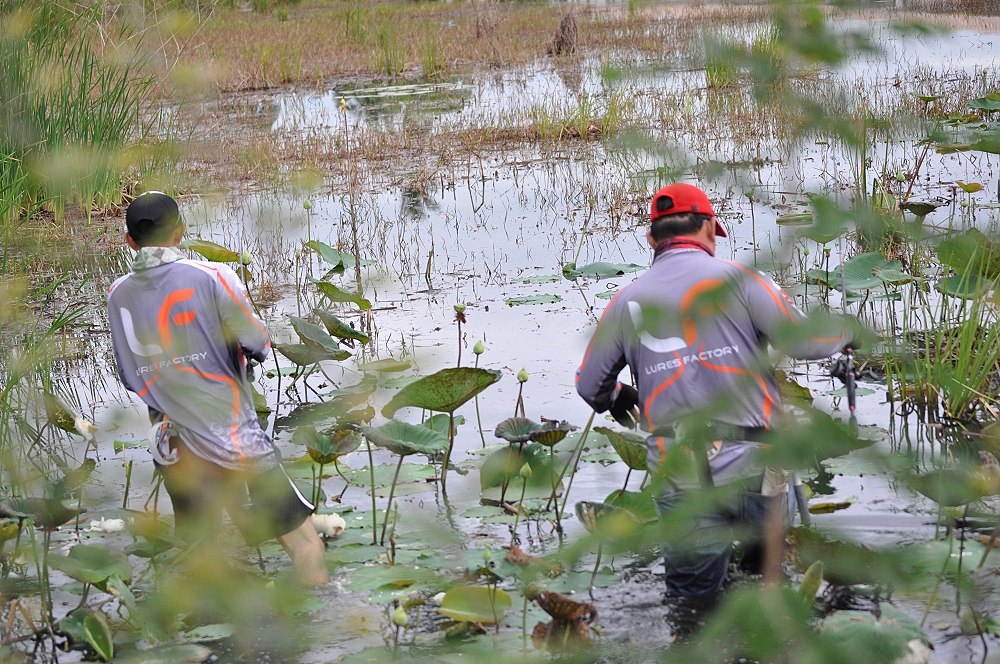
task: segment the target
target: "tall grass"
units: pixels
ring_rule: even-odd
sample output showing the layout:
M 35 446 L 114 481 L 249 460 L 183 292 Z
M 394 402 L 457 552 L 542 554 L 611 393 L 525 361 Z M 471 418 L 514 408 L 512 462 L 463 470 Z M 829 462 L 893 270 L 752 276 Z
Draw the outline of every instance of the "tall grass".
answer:
M 154 80 L 141 71 L 142 55 L 127 50 L 99 55 L 94 46 L 100 8 L 67 8 L 53 2 L 11 1 L 0 6 L 0 97 L 3 101 L 0 116 L 5 130 L 0 136 L 0 176 L 5 220 L 45 201 L 59 215 L 68 204 L 80 204 L 89 211 L 92 206 L 108 206 L 120 202 L 122 186 L 116 155 L 135 135 L 142 102 L 147 99 Z M 109 43 L 126 44 L 132 35 L 124 27 Z

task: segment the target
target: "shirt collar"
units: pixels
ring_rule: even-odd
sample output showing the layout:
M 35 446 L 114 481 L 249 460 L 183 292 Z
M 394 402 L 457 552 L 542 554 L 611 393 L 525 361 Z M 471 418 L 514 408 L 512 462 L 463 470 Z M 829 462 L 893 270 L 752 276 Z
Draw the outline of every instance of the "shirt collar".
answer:
M 138 272 L 157 267 L 161 265 L 172 263 L 186 258 L 176 247 L 157 246 L 141 247 L 137 253 L 132 263 L 131 268 L 133 272 Z

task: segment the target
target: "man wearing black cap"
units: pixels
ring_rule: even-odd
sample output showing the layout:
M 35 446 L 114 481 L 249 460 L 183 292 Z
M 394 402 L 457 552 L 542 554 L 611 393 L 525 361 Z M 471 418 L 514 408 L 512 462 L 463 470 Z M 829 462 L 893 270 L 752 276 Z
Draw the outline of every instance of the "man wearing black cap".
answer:
M 665 546 L 666 585 L 669 595 L 702 598 L 714 597 L 725 582 L 735 523 L 747 526 L 739 536 L 745 542 L 760 534 L 768 503 L 784 513 L 788 489 L 782 472 L 761 467 L 754 457 L 762 433 L 770 429 L 781 400 L 767 351 L 769 341 L 796 358 L 811 359 L 826 357 L 852 343 L 852 326 L 845 321 L 830 321 L 821 339 L 807 334 L 804 316 L 771 278 L 744 265 L 715 258 L 716 239 L 728 237 L 705 193 L 692 185 L 677 182 L 663 188 L 652 198 L 647 242 L 655 251 L 651 269 L 619 292 L 606 309 L 577 373 L 577 391 L 598 412 L 609 410 L 621 424 L 637 424 L 650 433 L 647 442 L 649 468 L 659 470 L 664 487 L 656 502 L 662 516 L 680 504 L 684 491 L 697 487 L 730 487 L 733 504 L 712 508 L 693 522 L 687 536 L 672 539 Z M 618 374 L 628 364 L 634 377 L 635 387 L 618 382 Z
M 176 531 L 188 540 L 210 539 L 219 527 L 224 508 L 252 545 L 276 537 L 288 552 L 303 583 L 316 586 L 328 581 L 322 544 L 309 517 L 313 509 L 283 471 L 273 444 L 257 419 L 246 360 L 264 361 L 270 349 L 269 333 L 253 312 L 242 284 L 233 270 L 219 264 L 189 260 L 177 250 L 185 229 L 175 200 L 160 192 L 148 192 L 136 197 L 126 210 L 126 244 L 137 252 L 130 272 L 113 283 L 108 300 L 109 321 L 119 374 L 124 385 L 147 403 L 153 423 L 151 449 L 173 504 Z

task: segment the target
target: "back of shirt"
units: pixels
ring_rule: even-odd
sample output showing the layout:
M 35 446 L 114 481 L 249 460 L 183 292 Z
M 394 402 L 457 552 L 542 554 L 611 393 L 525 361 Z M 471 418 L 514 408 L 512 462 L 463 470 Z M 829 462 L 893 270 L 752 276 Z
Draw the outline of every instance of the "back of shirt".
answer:
M 274 447 L 256 417 L 251 386 L 246 376 L 246 356 L 262 361 L 269 351 L 269 336 L 263 324 L 254 316 L 242 285 L 234 272 L 225 266 L 184 259 L 178 254 L 169 255 L 168 261 L 134 271 L 114 282 L 108 300 L 110 326 L 119 373 L 124 385 L 172 422 L 179 438 L 198 456 L 224 467 L 238 469 L 250 464 L 267 465 L 274 463 Z
M 770 341 L 795 357 L 812 358 L 825 357 L 841 349 L 850 339 L 843 331 L 831 330 L 820 339 L 808 334 L 789 334 L 806 319 L 770 278 L 750 268 L 715 258 L 698 249 L 675 249 L 658 254 L 649 271 L 621 291 L 606 310 L 577 375 L 577 390 L 598 412 L 608 409 L 613 399 L 618 374 L 627 362 L 636 376 L 643 427 L 652 432 L 690 414 L 700 413 L 717 422 L 744 427 L 769 428 L 781 402 L 766 349 Z

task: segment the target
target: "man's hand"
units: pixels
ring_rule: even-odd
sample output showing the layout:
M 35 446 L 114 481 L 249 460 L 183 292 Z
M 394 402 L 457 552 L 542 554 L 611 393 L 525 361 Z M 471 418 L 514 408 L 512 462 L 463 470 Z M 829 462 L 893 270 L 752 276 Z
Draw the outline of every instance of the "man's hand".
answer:
M 619 383 L 616 396 L 609 410 L 613 418 L 621 425 L 634 430 L 639 419 L 639 414 L 637 406 L 639 401 L 637 390 L 632 386 Z

